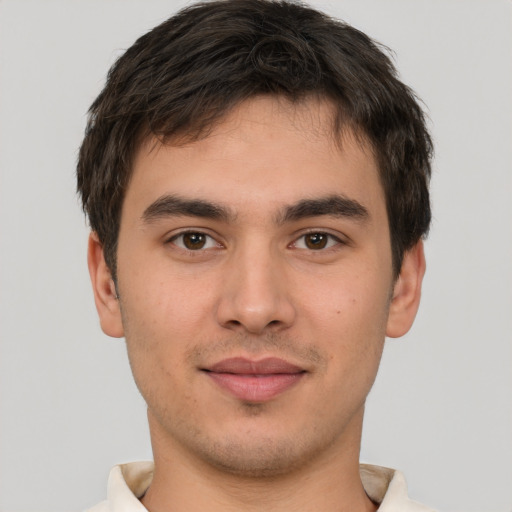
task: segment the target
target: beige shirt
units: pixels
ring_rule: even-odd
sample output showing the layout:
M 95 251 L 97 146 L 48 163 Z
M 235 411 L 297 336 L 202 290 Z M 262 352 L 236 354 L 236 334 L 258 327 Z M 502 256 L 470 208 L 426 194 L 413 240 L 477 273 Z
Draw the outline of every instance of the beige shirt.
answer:
M 85 512 L 148 512 L 145 508 L 138 499 L 145 493 L 151 482 L 153 474 L 153 462 L 135 462 L 116 466 L 110 472 L 108 483 L 107 499 Z M 407 495 L 407 489 L 404 477 L 399 471 L 377 466 L 360 464 L 360 473 L 364 488 L 368 496 L 375 502 L 380 504 L 378 512 L 434 512 L 433 510 L 409 499 Z

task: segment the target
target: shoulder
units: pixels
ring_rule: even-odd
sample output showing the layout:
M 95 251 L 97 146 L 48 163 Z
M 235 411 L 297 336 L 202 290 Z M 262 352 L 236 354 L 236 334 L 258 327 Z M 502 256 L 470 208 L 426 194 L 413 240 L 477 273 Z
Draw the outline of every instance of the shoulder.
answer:
M 379 504 L 379 512 L 435 512 L 435 510 L 410 499 L 408 495 L 406 481 L 404 475 L 399 471 L 389 468 L 364 464 L 360 464 L 360 473 L 364 488 L 369 497 L 375 502 Z
M 86 509 L 84 512 L 111 512 L 109 508 L 108 501 L 107 502 L 106 500 L 99 503 L 91 508 Z
M 101 502 L 93 507 L 86 510 L 85 512 L 147 512 L 139 500 L 148 488 L 153 476 L 153 462 L 134 462 L 113 467 L 109 475 L 107 491 L 107 500 Z

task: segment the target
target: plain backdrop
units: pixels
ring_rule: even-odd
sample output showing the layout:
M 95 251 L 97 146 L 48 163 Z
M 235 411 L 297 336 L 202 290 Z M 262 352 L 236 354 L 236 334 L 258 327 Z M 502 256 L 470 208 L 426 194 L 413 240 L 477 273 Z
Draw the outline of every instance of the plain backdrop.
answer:
M 151 458 L 144 403 L 133 384 L 122 340 L 107 339 L 99 328 L 86 269 L 86 241 L 88 230 L 75 194 L 75 163 L 89 105 L 101 89 L 109 66 L 139 36 L 186 4 L 182 1 L 114 0 L 0 0 L 0 388 L 0 509 L 4 512 L 75 512 L 104 499 L 108 471 L 115 463 Z M 404 339 L 388 341 L 380 372 L 368 401 L 361 460 L 404 470 L 412 498 L 447 512 L 510 512 L 512 508 L 512 169 L 512 2 L 504 0 L 333 0 L 311 2 L 332 14 L 346 20 L 394 50 L 394 59 L 404 81 L 414 88 L 427 106 L 436 147 L 432 194 L 435 218 L 427 245 L 428 266 L 422 304 L 415 326 Z

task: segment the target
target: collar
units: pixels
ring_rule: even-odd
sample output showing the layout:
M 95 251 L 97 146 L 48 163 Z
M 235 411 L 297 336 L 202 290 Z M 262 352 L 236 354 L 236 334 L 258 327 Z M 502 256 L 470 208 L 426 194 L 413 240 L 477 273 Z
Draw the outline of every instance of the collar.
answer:
M 115 466 L 110 473 L 108 483 L 107 501 L 103 502 L 87 512 L 148 512 L 138 499 L 145 493 L 152 481 L 154 466 L 153 462 L 146 461 L 144 462 L 134 462 Z M 388 468 L 365 464 L 360 464 L 360 473 L 363 486 L 367 494 L 374 502 L 379 504 L 379 512 L 434 512 L 433 510 L 413 501 L 408 498 L 406 480 L 401 472 Z

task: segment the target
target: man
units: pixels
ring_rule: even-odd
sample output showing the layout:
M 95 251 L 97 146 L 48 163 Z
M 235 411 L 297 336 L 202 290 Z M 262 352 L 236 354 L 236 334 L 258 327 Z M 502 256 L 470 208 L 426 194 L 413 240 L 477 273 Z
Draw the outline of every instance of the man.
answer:
M 125 337 L 134 378 L 147 404 L 155 464 L 134 463 L 112 469 L 108 499 L 93 511 L 234 510 L 411 511 L 428 510 L 407 498 L 403 477 L 396 471 L 358 464 L 365 399 L 376 376 L 385 336 L 401 337 L 411 326 L 417 311 L 425 265 L 422 242 L 430 221 L 428 190 L 431 144 L 422 113 L 411 91 L 397 79 L 393 66 L 374 42 L 353 28 L 300 4 L 262 0 L 231 0 L 192 5 L 139 39 L 113 66 L 104 89 L 93 104 L 78 164 L 78 188 L 92 228 L 89 244 L 89 268 L 102 329 L 110 336 Z

